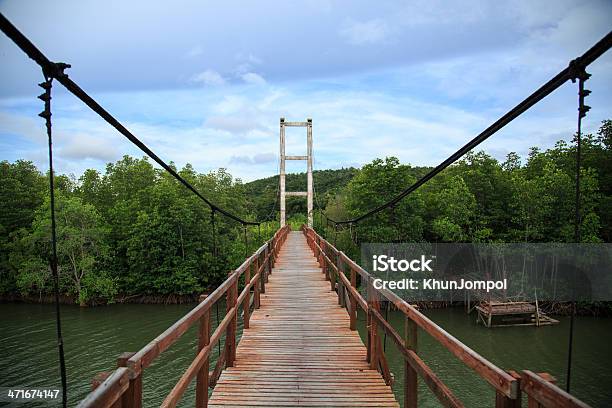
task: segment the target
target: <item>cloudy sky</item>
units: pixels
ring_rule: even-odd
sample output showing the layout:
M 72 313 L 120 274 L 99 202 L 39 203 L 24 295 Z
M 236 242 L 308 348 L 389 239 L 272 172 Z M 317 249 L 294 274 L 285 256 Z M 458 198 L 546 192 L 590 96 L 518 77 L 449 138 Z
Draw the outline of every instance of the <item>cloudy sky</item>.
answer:
M 71 63 L 70 76 L 164 159 L 182 165 L 189 162 L 202 173 L 222 166 L 246 181 L 277 173 L 279 117 L 297 120 L 313 117 L 315 169 L 359 166 L 377 157 L 392 155 L 415 165 L 435 165 L 502 115 L 610 31 L 611 1 L 389 1 L 172 1 L 0 1 L 0 10 L 52 60 Z M 13 44 L 0 33 L 0 160 L 29 159 L 44 169 L 47 164 L 43 121 L 36 116 L 43 104 L 37 99 L 40 70 Z M 125 139 L 59 86 L 54 88 L 53 111 L 58 171 L 79 174 L 86 168 L 103 169 L 106 162 L 117 160 L 124 154 L 141 155 Z M 501 160 L 512 150 L 524 155 L 530 146 L 551 147 L 557 139 L 569 139 L 576 127 L 576 85 L 567 84 L 483 145 L 483 149 Z M 584 125 L 587 131 L 595 131 L 603 119 L 612 118 L 612 51 L 590 66 L 591 110 Z M 305 129 L 288 129 L 288 154 L 305 154 Z M 291 164 L 290 171 L 303 171 L 301 162 Z

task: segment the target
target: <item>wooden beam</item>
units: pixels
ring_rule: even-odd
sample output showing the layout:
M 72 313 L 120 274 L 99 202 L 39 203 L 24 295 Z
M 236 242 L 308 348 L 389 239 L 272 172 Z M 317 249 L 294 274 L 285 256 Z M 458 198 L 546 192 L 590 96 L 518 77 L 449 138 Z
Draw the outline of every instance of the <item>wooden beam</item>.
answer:
M 208 404 L 209 367 L 210 361 L 210 356 L 206 356 L 201 368 L 197 371 L 196 388 L 196 408 L 206 408 Z M 198 337 L 198 354 L 206 347 L 210 344 L 210 310 L 206 311 L 200 319 L 200 323 Z M 202 302 L 206 297 L 201 297 Z
M 103 408 L 112 407 L 116 402 L 120 400 L 122 395 L 126 392 L 129 386 L 129 378 L 128 369 L 125 367 L 119 367 L 106 378 L 100 385 L 78 404 L 77 408 L 95 407 Z
M 589 408 L 589 406 L 545 379 L 529 370 L 523 370 L 521 374 L 521 389 L 528 397 L 529 407 L 536 406 L 541 406 L 545 408 Z
M 417 374 L 422 377 L 427 385 L 444 407 L 462 407 L 464 406 L 460 400 L 456 398 L 452 392 L 418 356 L 415 351 L 417 345 L 406 345 L 410 342 L 405 342 L 395 330 L 383 317 L 378 311 L 373 310 L 372 315 L 396 345 L 401 354 L 404 356 L 406 362 L 414 372 L 415 378 Z M 405 399 L 404 408 L 416 406 L 416 392 L 417 390 L 415 382 L 415 388 L 406 390 Z M 412 350 L 408 347 L 416 347 Z M 407 338 L 413 337 L 408 334 Z
M 209 344 L 202 348 L 169 394 L 161 405 L 163 407 L 175 407 L 183 395 L 189 384 L 198 373 L 204 365 L 210 354 L 212 347 L 216 346 L 217 342 L 220 341 L 223 331 L 227 331 L 233 320 L 237 307 L 233 306 L 226 314 L 224 318 L 215 330 L 210 339 Z

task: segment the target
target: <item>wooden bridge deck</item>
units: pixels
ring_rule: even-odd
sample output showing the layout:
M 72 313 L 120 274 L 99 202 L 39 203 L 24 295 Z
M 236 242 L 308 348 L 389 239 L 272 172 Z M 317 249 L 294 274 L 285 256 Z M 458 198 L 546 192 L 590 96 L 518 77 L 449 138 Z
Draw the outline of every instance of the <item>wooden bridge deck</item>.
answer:
M 266 288 L 266 293 L 261 295 L 261 307 L 252 314 L 249 329 L 245 330 L 236 352 L 236 359 L 234 367 L 225 368 L 213 392 L 208 405 L 213 407 L 284 406 L 324 406 L 399 407 L 390 387 L 386 385 L 379 372 L 370 369 L 366 359 L 366 349 L 357 332 L 349 330 L 349 317 L 345 310 L 338 305 L 336 293 L 332 292 L 302 232 L 291 232 L 281 251 Z

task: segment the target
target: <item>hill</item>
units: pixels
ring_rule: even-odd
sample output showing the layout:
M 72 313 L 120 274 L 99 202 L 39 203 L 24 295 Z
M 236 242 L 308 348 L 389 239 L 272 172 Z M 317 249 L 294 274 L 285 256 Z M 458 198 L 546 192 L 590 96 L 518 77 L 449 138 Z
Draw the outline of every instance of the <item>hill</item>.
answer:
M 278 215 L 279 207 L 278 193 L 279 189 L 279 175 L 257 180 L 245 184 L 245 191 L 248 198 L 251 212 L 255 214 L 257 219 L 267 219 Z M 314 170 L 313 175 L 315 194 L 315 208 L 326 208 L 328 201 L 342 191 L 354 176 L 360 171 L 356 168 L 351 167 L 332 170 Z M 307 185 L 306 172 L 301 173 L 286 174 L 286 191 L 306 191 Z M 306 199 L 301 197 L 288 197 L 286 202 L 287 218 L 297 214 L 306 215 Z M 431 169 L 427 167 L 412 167 L 410 173 L 418 179 Z
M 250 210 L 255 214 L 257 219 L 277 216 L 279 209 L 278 195 L 279 191 L 279 175 L 257 180 L 245 184 L 245 191 L 249 200 Z M 324 208 L 328 200 L 342 190 L 357 173 L 358 169 L 351 167 L 334 170 L 314 170 L 313 175 L 315 194 L 315 207 L 320 206 Z M 286 174 L 286 191 L 306 191 L 307 185 L 306 172 L 301 173 Z M 306 214 L 306 199 L 301 197 L 288 197 L 286 202 L 287 208 L 287 217 L 297 214 Z

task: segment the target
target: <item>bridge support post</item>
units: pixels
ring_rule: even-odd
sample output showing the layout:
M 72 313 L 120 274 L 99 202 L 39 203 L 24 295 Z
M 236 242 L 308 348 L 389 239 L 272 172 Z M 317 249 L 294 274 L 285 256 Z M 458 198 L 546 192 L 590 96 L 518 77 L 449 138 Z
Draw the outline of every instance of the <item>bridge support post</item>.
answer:
M 206 408 L 208 405 L 209 370 L 210 361 L 210 357 L 207 357 L 204 362 L 197 375 L 196 384 L 196 408 Z M 197 354 L 205 347 L 209 345 L 210 341 L 210 310 L 208 310 L 201 316 L 198 337 L 198 347 Z M 204 301 L 208 295 L 202 295 L 200 298 L 200 302 Z
M 404 399 L 405 397 L 404 406 L 406 408 L 417 408 L 418 384 L 418 376 L 416 371 L 410 365 L 406 359 L 404 362 Z M 415 352 L 417 352 L 417 326 L 415 322 L 409 318 L 405 316 L 405 331 L 404 335 L 406 348 Z
M 243 325 L 244 329 L 248 329 L 250 322 L 250 304 L 251 298 L 250 289 L 249 289 L 245 298 L 242 305 L 243 309 Z M 251 264 L 245 270 L 245 275 L 244 282 L 246 288 L 251 282 L 251 268 L 254 266 Z M 258 267 L 257 256 L 255 259 L 255 274 L 257 273 Z
M 372 282 L 368 281 L 367 285 L 368 301 L 368 318 L 367 322 L 368 328 L 368 351 L 370 367 L 372 369 L 378 370 L 378 360 L 379 362 L 378 353 L 381 351 L 377 349 L 378 340 L 377 342 L 378 332 L 377 321 L 372 315 L 372 310 L 378 310 L 378 301 L 373 287 Z
M 307 212 L 308 226 L 312 228 L 313 226 L 313 175 L 312 142 L 312 119 L 308 117 L 307 122 Z
M 270 243 L 268 243 L 268 245 L 265 251 L 265 257 L 267 257 L 267 259 L 265 258 L 267 265 L 268 274 L 272 274 L 273 262 L 273 261 L 270 249 Z
M 312 119 L 308 118 L 306 122 L 286 122 L 284 118 L 280 118 L 280 172 L 279 177 L 280 197 L 280 228 L 286 226 L 286 196 L 290 195 L 307 196 L 307 210 L 308 226 L 313 227 L 313 197 L 314 191 L 313 186 L 312 131 Z M 306 160 L 307 164 L 307 192 L 286 192 L 286 160 Z M 294 127 L 306 127 L 307 133 L 307 156 L 287 156 L 285 149 L 286 144 L 285 139 L 285 126 Z
M 254 309 L 259 309 L 260 307 L 260 293 L 259 282 L 255 282 L 254 285 L 254 295 L 253 293 L 254 299 Z
M 237 313 L 237 307 L 236 303 L 237 299 L 237 288 L 238 280 L 236 276 L 234 276 L 234 281 L 227 292 L 226 301 L 226 313 L 228 313 L 234 308 L 232 317 L 226 331 L 226 367 L 233 367 L 235 358 L 236 339 Z
M 357 316 L 357 303 L 356 299 L 352 296 L 350 296 L 350 308 L 349 312 L 350 322 L 350 330 L 356 330 Z M 352 268 L 350 268 L 350 282 L 352 287 L 356 289 L 357 288 L 356 281 L 356 271 Z M 339 269 L 344 266 L 340 256 Z
M 286 207 L 285 184 L 285 123 L 285 118 L 280 118 L 280 160 L 279 189 L 280 198 L 280 228 L 284 227 L 286 224 Z
M 495 408 L 521 408 L 521 391 L 520 384 L 521 378 L 520 374 L 513 370 L 509 370 L 508 373 L 514 378 L 518 381 L 517 390 L 517 399 L 512 399 L 508 397 L 502 393 L 498 391 L 496 393 Z
M 121 407 L 126 408 L 142 408 L 142 371 L 133 378 L 130 377 L 128 390 L 123 395 L 121 401 Z M 136 353 L 132 352 L 125 352 L 120 355 L 117 361 L 117 367 L 128 367 L 128 360 Z
M 265 269 L 266 268 L 262 269 L 260 276 L 260 281 L 261 289 L 260 293 L 265 294 L 266 292 L 265 286 L 266 282 L 266 276 Z M 257 266 L 259 266 L 259 262 L 257 260 Z

